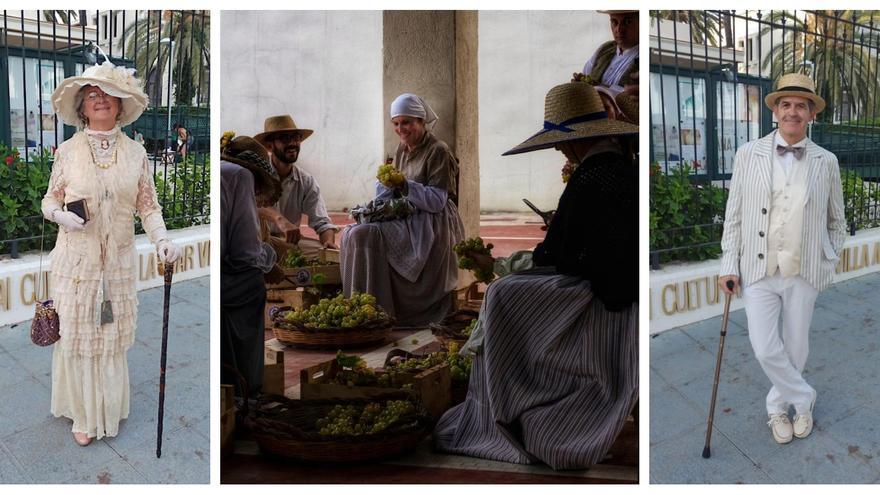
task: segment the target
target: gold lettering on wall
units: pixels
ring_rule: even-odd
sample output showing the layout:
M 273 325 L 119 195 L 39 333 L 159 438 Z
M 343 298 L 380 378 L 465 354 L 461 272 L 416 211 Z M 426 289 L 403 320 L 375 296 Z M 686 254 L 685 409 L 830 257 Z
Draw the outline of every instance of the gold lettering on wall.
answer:
M 210 240 L 198 242 L 199 265 L 200 269 L 210 265 Z
M 11 282 L 9 277 L 0 280 L 0 310 L 5 311 L 9 311 L 11 306 L 10 287 Z
M 668 316 L 698 310 L 704 305 L 711 306 L 719 304 L 722 297 L 722 292 L 718 285 L 718 275 L 696 278 L 666 285 L 662 288 L 660 302 L 663 313 Z
M 39 294 L 37 294 L 37 289 L 36 284 L 38 273 L 28 273 L 23 275 L 19 283 L 19 291 L 21 304 L 26 306 L 34 303 L 38 300 L 43 300 L 48 299 L 48 272 L 44 272 Z

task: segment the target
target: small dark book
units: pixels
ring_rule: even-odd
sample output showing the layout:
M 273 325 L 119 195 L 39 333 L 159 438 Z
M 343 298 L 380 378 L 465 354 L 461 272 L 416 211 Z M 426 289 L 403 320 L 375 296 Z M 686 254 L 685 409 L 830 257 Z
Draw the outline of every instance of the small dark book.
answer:
M 87 205 L 85 199 L 82 199 L 65 204 L 67 211 L 74 213 L 84 220 L 84 223 L 87 223 L 90 219 Z

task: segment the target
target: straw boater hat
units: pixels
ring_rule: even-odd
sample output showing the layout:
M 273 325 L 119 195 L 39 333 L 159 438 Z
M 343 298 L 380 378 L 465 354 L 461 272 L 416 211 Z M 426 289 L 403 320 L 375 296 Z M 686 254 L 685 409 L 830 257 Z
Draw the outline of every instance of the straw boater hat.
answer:
M 593 86 L 585 82 L 572 82 L 556 86 L 547 93 L 545 100 L 544 128 L 503 155 L 510 155 L 554 147 L 558 143 L 587 138 L 596 138 L 623 135 L 638 135 L 638 126 L 622 121 L 609 119 L 599 95 Z
M 231 140 L 221 151 L 221 159 L 241 166 L 251 171 L 259 187 L 260 193 L 256 198 L 258 206 L 267 206 L 274 205 L 281 196 L 281 183 L 277 172 L 274 167 L 270 164 L 267 150 L 254 139 L 247 136 L 238 136 Z
M 290 115 L 281 115 L 267 118 L 264 122 L 264 132 L 258 134 L 253 138 L 265 147 L 272 135 L 279 133 L 298 133 L 303 141 L 312 134 L 314 130 L 308 129 L 298 128 Z
M 766 106 L 772 110 L 779 98 L 787 96 L 794 96 L 808 99 L 814 102 L 816 113 L 820 113 L 826 106 L 824 99 L 815 93 L 815 87 L 811 78 L 803 74 L 797 73 L 789 73 L 781 76 L 777 83 L 777 90 L 766 95 L 765 100 Z
M 110 95 L 121 99 L 121 108 L 118 120 L 120 125 L 124 126 L 132 123 L 142 114 L 148 104 L 148 97 L 143 91 L 141 82 L 134 76 L 135 70 L 130 68 L 118 67 L 106 60 L 103 64 L 88 67 L 81 75 L 66 78 L 58 85 L 51 98 L 54 111 L 63 122 L 71 126 L 82 127 L 83 123 L 79 117 L 76 97 L 82 87 L 89 85 L 96 86 L 106 93 Z

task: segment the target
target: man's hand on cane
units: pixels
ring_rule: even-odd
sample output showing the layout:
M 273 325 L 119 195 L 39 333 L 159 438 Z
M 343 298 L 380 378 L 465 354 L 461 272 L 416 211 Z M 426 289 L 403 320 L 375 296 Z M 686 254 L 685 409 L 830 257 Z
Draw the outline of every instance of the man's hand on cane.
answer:
M 739 277 L 734 275 L 726 275 L 719 278 L 718 283 L 724 293 L 732 295 L 739 290 Z M 727 288 L 727 281 L 732 281 L 734 285 L 732 289 Z

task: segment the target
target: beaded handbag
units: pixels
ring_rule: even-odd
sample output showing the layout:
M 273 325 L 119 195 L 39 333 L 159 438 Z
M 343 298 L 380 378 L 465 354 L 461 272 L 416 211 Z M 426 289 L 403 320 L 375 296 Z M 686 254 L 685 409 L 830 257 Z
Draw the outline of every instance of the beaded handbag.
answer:
M 48 346 L 53 344 L 60 339 L 60 327 L 59 318 L 51 299 L 39 300 L 40 292 L 40 285 L 43 279 L 42 265 L 43 243 L 43 239 L 45 231 L 45 219 L 43 220 L 41 235 L 39 274 L 38 276 L 35 297 L 37 299 L 35 303 L 35 314 L 31 325 L 30 336 L 33 343 L 39 346 Z

